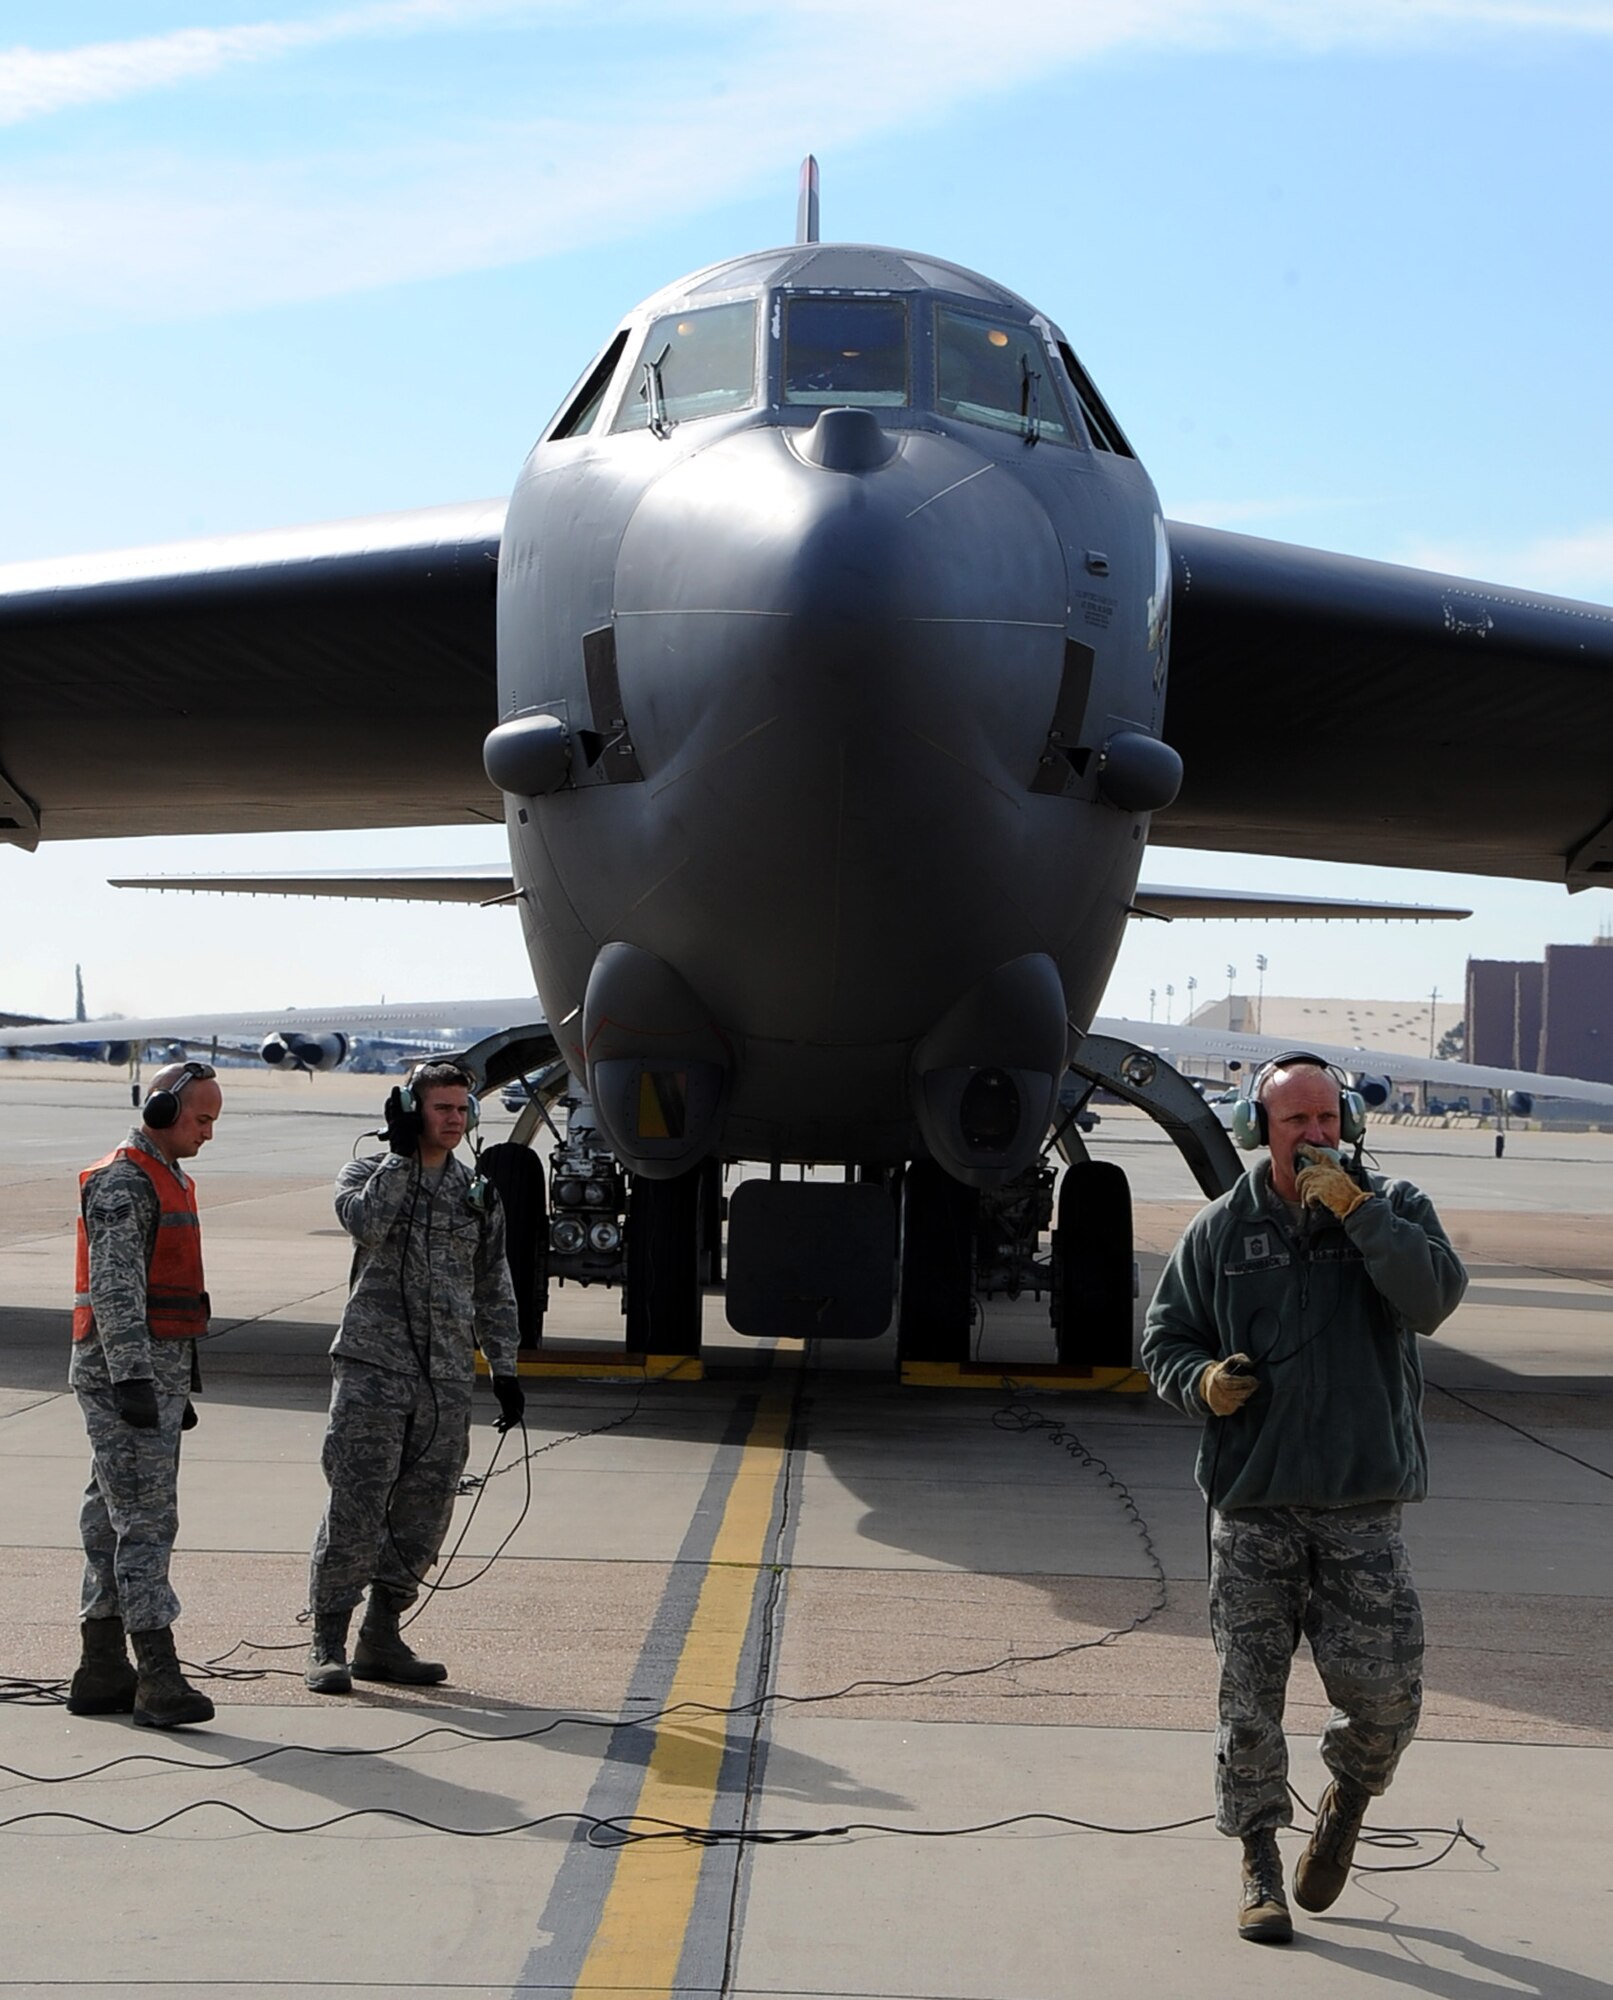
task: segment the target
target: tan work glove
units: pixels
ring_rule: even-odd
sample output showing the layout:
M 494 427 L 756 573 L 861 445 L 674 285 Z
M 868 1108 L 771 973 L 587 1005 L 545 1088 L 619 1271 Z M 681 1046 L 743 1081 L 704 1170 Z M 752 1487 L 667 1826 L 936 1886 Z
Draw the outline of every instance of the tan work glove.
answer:
M 1298 1156 L 1305 1162 L 1296 1177 L 1296 1189 L 1302 1205 L 1328 1208 L 1341 1222 L 1372 1197 L 1370 1191 L 1360 1187 L 1340 1164 L 1307 1149 L 1301 1149 Z
M 1201 1375 L 1197 1385 L 1200 1398 L 1215 1416 L 1226 1417 L 1238 1412 L 1258 1386 L 1258 1379 L 1251 1373 L 1235 1373 L 1230 1370 L 1230 1360 L 1249 1365 L 1249 1356 L 1239 1354 L 1208 1366 Z

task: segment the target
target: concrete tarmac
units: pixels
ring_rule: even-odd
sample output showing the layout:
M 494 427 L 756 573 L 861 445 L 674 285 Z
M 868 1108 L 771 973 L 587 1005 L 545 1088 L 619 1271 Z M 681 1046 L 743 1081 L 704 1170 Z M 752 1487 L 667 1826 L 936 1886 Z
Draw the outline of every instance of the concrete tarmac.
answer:
M 0 1676 L 13 1676 L 0 1718 L 0 1994 L 812 1996 L 812 2000 L 1049 2000 L 1075 1992 L 1211 1999 L 1266 1993 L 1613 2000 L 1613 1136 L 1513 1133 L 1499 1162 L 1489 1133 L 1385 1128 L 1376 1151 L 1430 1192 L 1474 1273 L 1469 1299 L 1425 1351 L 1434 1495 L 1407 1520 L 1430 1636 L 1423 1732 L 1368 1825 L 1382 1833 L 1336 1906 L 1279 1950 L 1236 1939 L 1237 1849 L 1209 1826 L 1215 1671 L 1204 1616 L 1204 1512 L 1191 1477 L 1197 1428 L 1148 1398 L 897 1388 L 889 1340 L 813 1350 L 737 1337 L 708 1299 L 708 1378 L 699 1384 L 530 1383 L 526 1452 L 478 1416 L 455 1558 L 410 1636 L 452 1669 L 445 1687 L 314 1698 L 301 1685 L 306 1552 L 324 1501 L 318 1449 L 349 1251 L 328 1202 L 333 1174 L 374 1123 L 385 1080 L 227 1072 L 220 1135 L 197 1162 L 216 1327 L 181 1475 L 180 1653 L 213 1674 L 214 1725 L 161 1735 L 20 1696 L 59 1684 L 77 1658 L 77 1508 L 88 1456 L 65 1374 L 76 1174 L 128 1128 L 127 1084 L 90 1065 L 0 1064 Z M 1170 1146 L 1127 1112 L 1107 1114 L 1092 1144 L 1133 1177 L 1143 1295 L 1198 1196 Z M 1026 1300 L 985 1304 L 979 1352 L 1004 1367 L 1052 1356 L 1043 1311 Z M 1324 1700 L 1307 1654 L 1296 1662 L 1288 1708 L 1295 1788 L 1314 1801 Z M 620 1341 L 616 1294 L 557 1290 L 549 1330 L 567 1340 Z M 613 1845 L 612 1826 L 650 1833 L 683 1823 L 751 1834 L 852 1827 L 807 1843 Z

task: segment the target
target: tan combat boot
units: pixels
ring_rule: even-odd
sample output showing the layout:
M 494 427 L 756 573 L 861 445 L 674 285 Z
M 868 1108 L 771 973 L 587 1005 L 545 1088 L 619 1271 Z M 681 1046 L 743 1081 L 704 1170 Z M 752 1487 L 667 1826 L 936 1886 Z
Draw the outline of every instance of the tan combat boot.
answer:
M 1340 1777 L 1329 1786 L 1318 1807 L 1316 1825 L 1296 1868 L 1295 1898 L 1302 1908 L 1313 1913 L 1325 1910 L 1335 1902 L 1348 1878 L 1356 1845 L 1371 1795 L 1350 1780 Z
M 1238 1917 L 1238 1933 L 1245 1940 L 1268 1943 L 1291 1941 L 1294 1931 L 1284 1891 L 1282 1865 L 1275 1830 L 1265 1829 L 1243 1837 L 1243 1863 L 1242 1886 Z

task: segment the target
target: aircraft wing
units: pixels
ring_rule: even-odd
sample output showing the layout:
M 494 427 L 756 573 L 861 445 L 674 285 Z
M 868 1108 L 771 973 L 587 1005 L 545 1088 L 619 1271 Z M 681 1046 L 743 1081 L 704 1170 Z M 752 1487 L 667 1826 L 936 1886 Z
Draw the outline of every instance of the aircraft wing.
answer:
M 381 870 L 363 869 L 217 875 L 196 874 L 111 879 L 110 887 L 199 892 L 470 903 L 481 905 L 511 900 L 516 892 L 508 861 Z
M 1175 523 L 1170 524 L 1175 576 L 1165 734 L 1185 761 L 1180 797 L 1153 821 L 1153 837 L 1164 844 L 1560 880 L 1572 888 L 1613 884 L 1613 609 Z
M 1130 914 L 1170 921 L 1180 918 L 1385 921 L 1461 920 L 1470 917 L 1473 911 L 1465 908 L 1197 887 L 1138 883 Z M 117 883 L 112 886 L 191 886 L 190 878 L 176 878 L 172 883 L 156 878 L 144 883 Z
M 481 768 L 481 742 L 496 720 L 494 600 L 503 501 L 81 558 L 0 566 L 0 839 L 33 848 L 38 839 L 502 821 L 502 802 Z
M 1522 1070 L 1512 1070 L 1324 1042 L 1306 1042 L 1306 1050 L 1351 1073 L 1388 1077 L 1398 1084 L 1437 1084 L 1452 1090 L 1511 1092 L 1613 1106 L 1613 1084 Z M 1095 1018 L 1090 1032 L 1136 1043 L 1179 1066 L 1186 1060 L 1214 1061 L 1241 1066 L 1246 1078 L 1259 1066 L 1299 1046 L 1293 1040 L 1184 1025 L 1176 1026 L 1110 1017 Z
M 486 1032 L 534 1021 L 540 1011 L 533 997 L 495 1000 L 456 1000 L 146 1017 L 120 1017 L 38 1023 L 20 1027 L 0 1027 L 0 1049 L 48 1046 L 63 1043 L 136 1043 L 152 1040 L 204 1045 L 213 1040 L 260 1040 L 271 1033 L 339 1034 L 403 1038 L 411 1031 L 431 1038 L 471 1030 Z

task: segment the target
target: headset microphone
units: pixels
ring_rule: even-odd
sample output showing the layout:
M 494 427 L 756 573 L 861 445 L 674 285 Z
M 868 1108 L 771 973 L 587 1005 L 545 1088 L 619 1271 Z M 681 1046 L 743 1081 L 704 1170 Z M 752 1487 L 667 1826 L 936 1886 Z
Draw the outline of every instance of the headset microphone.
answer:
M 479 1102 L 471 1074 L 456 1063 L 428 1059 L 414 1067 L 399 1090 L 400 1108 L 407 1114 L 417 1114 L 420 1110 L 418 1083 L 422 1078 L 426 1088 L 444 1085 L 457 1085 L 467 1090 L 466 1125 L 467 1133 L 475 1130 L 480 1121 Z M 434 1071 L 440 1074 L 427 1074 Z
M 1268 1119 L 1262 1097 L 1273 1075 L 1287 1067 L 1313 1066 L 1335 1080 L 1340 1090 L 1340 1139 L 1345 1145 L 1362 1146 L 1367 1129 L 1366 1102 L 1360 1093 L 1351 1087 L 1347 1076 L 1335 1065 L 1311 1052 L 1296 1049 L 1279 1054 L 1266 1063 L 1252 1080 L 1247 1095 L 1238 1100 L 1234 1108 L 1231 1135 L 1242 1150 L 1254 1150 L 1269 1143 Z

